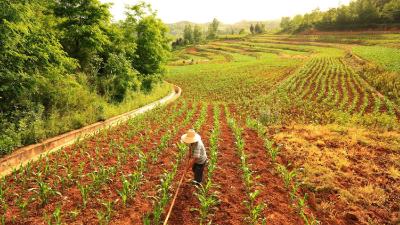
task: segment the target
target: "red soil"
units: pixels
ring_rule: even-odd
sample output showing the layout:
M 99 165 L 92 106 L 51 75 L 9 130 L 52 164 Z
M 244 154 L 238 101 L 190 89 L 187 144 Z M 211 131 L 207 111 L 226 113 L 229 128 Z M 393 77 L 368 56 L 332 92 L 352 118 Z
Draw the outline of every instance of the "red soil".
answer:
M 170 217 L 168 223 L 169 224 L 178 225 L 183 224 L 181 225 L 197 224 L 199 223 L 198 219 L 199 217 L 198 212 L 191 209 L 199 208 L 199 202 L 197 197 L 195 194 L 197 190 L 194 185 L 189 182 L 193 179 L 193 174 L 190 167 L 186 174 L 183 182 Z M 209 146 L 209 140 L 213 127 L 213 107 L 209 104 L 207 112 L 207 118 L 201 129 L 198 133 L 202 136 L 202 140 L 207 150 Z M 175 179 L 177 184 L 183 173 L 186 169 L 187 164 L 185 162 L 180 168 Z M 206 181 L 206 176 L 204 176 L 202 181 Z M 174 187 L 173 192 L 174 194 L 177 187 Z M 208 174 L 207 173 L 205 168 L 204 175 Z M 166 211 L 168 210 L 170 206 L 166 207 Z
M 244 185 L 242 180 L 240 168 L 239 169 L 240 162 L 239 158 L 236 154 L 236 148 L 234 138 L 228 126 L 226 116 L 225 114 L 221 114 L 220 121 L 221 125 L 220 127 L 221 131 L 219 147 L 218 167 L 215 171 L 214 176 L 214 183 L 219 186 L 218 191 L 219 191 L 218 195 L 220 202 L 215 211 L 213 219 L 213 224 L 225 225 L 228 224 L 242 224 L 247 212 L 243 204 L 243 202 L 246 198 Z
M 253 130 L 245 129 L 243 136 L 246 144 L 245 149 L 246 154 L 249 156 L 248 160 L 251 165 L 251 169 L 255 172 L 254 176 L 259 176 L 258 181 L 261 185 L 256 188 L 261 191 L 260 199 L 268 205 L 264 213 L 265 218 L 267 218 L 267 224 L 304 224 L 300 217 L 291 206 L 291 201 L 288 192 L 284 186 L 282 179 L 275 172 L 273 163 L 269 160 L 267 158 L 266 152 L 263 141 Z
M 194 54 L 198 53 L 198 49 L 194 47 L 190 47 L 192 48 L 188 48 L 187 47 L 186 52 L 190 54 Z
M 191 128 L 194 122 L 199 117 L 200 111 L 199 106 L 196 112 L 193 117 L 192 122 L 188 124 L 184 127 L 180 128 L 178 132 L 170 143 L 169 147 L 167 147 L 159 157 L 158 162 L 149 164 L 148 170 L 144 175 L 144 182 L 139 189 L 135 198 L 129 208 L 119 210 L 117 215 L 113 217 L 114 224 L 135 224 L 140 223 L 147 214 L 150 214 L 154 204 L 154 200 L 153 197 L 156 196 L 156 186 L 160 184 L 160 175 L 164 173 L 164 171 L 172 168 L 173 163 L 175 163 L 175 155 L 177 148 L 174 143 L 178 142 L 182 133 L 184 133 L 187 129 Z M 184 118 L 182 118 L 175 124 L 181 124 Z
M 134 170 L 137 164 L 137 154 L 129 154 L 126 164 L 121 167 L 115 176 L 109 181 L 101 186 L 94 198 L 90 198 L 86 209 L 81 209 L 82 199 L 76 184 L 70 184 L 62 188 L 58 182 L 58 176 L 62 177 L 66 177 L 66 170 L 60 167 L 43 180 L 47 183 L 54 189 L 60 192 L 60 195 L 56 195 L 49 198 L 49 202 L 44 207 L 40 206 L 38 200 L 34 201 L 28 205 L 25 216 L 20 217 L 21 213 L 16 204 L 14 195 L 6 195 L 7 202 L 9 207 L 6 216 L 6 221 L 15 220 L 14 224 L 43 224 L 44 214 L 51 215 L 57 206 L 61 206 L 63 214 L 63 220 L 69 223 L 83 224 L 88 224 L 97 223 L 96 209 L 102 210 L 105 207 L 95 199 L 113 200 L 118 199 L 116 190 L 121 189 L 119 177 L 120 173 L 128 174 Z M 77 172 L 82 162 L 84 175 L 97 170 L 99 165 L 103 165 L 106 169 L 109 166 L 115 166 L 117 160 L 114 154 L 108 154 L 112 140 L 117 142 L 121 137 L 121 133 L 125 133 L 128 128 L 127 123 L 107 132 L 109 135 L 97 135 L 82 143 L 67 148 L 55 154 L 49 155 L 50 164 L 55 164 L 69 166 L 74 173 L 74 179 L 78 184 L 87 185 L 92 181 L 86 176 L 78 177 Z M 26 190 L 30 188 L 37 188 L 37 183 L 33 180 L 24 185 L 19 182 L 14 182 L 14 177 L 9 175 L 7 183 L 13 186 L 13 193 L 17 193 L 22 194 L 21 199 L 26 200 L 33 196 L 31 191 Z M 145 133 L 142 131 L 133 136 L 131 140 L 127 139 L 124 144 L 126 148 L 131 143 L 140 143 L 140 136 Z M 165 131 L 161 131 L 154 134 L 154 138 L 142 143 L 147 146 L 153 146 L 157 137 L 162 136 Z M 40 172 L 44 170 L 44 163 L 39 161 L 34 164 L 32 172 Z M 79 210 L 79 215 L 72 221 L 67 214 L 73 210 Z M 158 125 L 153 121 L 145 122 L 151 130 L 158 130 Z M 99 153 L 98 158 L 94 159 L 97 162 L 93 164 L 90 156 L 96 156 L 96 147 Z M 63 153 L 69 155 L 70 159 L 66 159 Z M 79 150 L 74 150 L 85 147 L 81 154 Z M 116 208 L 123 207 L 117 202 Z M 119 151 L 114 148 L 112 152 Z M 166 113 L 170 112 L 171 108 L 166 111 Z M 35 174 L 32 178 L 36 178 Z

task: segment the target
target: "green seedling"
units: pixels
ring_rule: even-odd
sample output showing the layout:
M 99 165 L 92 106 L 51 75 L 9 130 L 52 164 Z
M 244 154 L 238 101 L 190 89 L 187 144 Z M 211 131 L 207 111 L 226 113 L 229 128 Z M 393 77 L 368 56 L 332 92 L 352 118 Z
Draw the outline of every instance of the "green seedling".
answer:
M 61 195 L 60 193 L 52 189 L 51 186 L 44 182 L 40 181 L 38 181 L 38 188 L 30 189 L 36 192 L 39 200 L 42 207 L 47 204 L 50 198 L 51 197 L 57 194 L 60 195 Z
M 286 188 L 287 188 L 288 190 L 293 179 L 294 178 L 295 178 L 297 174 L 295 170 L 291 171 L 288 170 L 284 165 L 278 164 L 277 164 L 276 168 L 277 170 L 280 174 L 283 179 Z
M 54 222 L 53 224 L 60 225 L 61 225 L 62 221 L 62 213 L 61 206 L 57 206 L 54 211 L 52 215 L 52 218 Z
M 78 184 L 78 187 L 80 191 L 82 199 L 82 207 L 85 208 L 86 208 L 88 200 L 89 194 L 89 187 L 86 185 L 82 185 Z

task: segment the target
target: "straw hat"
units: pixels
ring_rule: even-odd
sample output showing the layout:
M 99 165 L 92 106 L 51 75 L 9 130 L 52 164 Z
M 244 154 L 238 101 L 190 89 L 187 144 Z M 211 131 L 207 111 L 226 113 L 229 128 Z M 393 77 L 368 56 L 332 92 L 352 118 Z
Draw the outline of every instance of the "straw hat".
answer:
M 186 134 L 182 135 L 181 140 L 183 142 L 187 144 L 189 144 L 197 142 L 201 140 L 201 139 L 200 135 L 196 133 L 193 129 L 189 129 L 191 130 L 188 130 Z

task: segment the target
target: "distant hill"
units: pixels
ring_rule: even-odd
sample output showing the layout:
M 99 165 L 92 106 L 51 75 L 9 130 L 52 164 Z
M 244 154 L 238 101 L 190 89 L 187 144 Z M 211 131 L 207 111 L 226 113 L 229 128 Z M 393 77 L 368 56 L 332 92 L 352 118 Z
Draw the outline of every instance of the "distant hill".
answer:
M 250 32 L 249 29 L 252 23 L 253 24 L 260 23 L 265 24 L 267 31 L 271 31 L 274 30 L 279 29 L 280 25 L 280 20 L 275 20 L 271 21 L 243 21 L 233 24 L 223 24 L 222 22 L 219 28 L 219 33 L 222 34 L 228 34 L 232 33 L 232 30 L 236 35 L 242 29 L 243 29 L 248 33 Z M 169 24 L 167 24 L 170 29 L 170 33 L 174 36 L 178 37 L 183 35 L 183 31 L 185 26 L 189 24 L 193 26 L 198 25 L 202 28 L 203 32 L 206 32 L 208 28 L 209 24 L 210 23 L 195 23 L 188 21 L 180 21 L 180 22 Z

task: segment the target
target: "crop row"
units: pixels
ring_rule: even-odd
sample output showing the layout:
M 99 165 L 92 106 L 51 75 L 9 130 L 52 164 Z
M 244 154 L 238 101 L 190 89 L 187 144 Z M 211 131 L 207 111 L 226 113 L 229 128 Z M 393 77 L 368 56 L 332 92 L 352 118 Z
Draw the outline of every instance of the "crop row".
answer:
M 175 143 L 179 150 L 176 156 L 175 155 L 175 160 L 172 164 L 172 168 L 166 171 L 161 175 L 159 183 L 157 186 L 157 194 L 152 208 L 152 212 L 147 214 L 143 219 L 143 224 L 160 224 L 165 208 L 169 202 L 172 194 L 171 193 L 173 182 L 178 170 L 179 166 L 187 153 L 188 149 L 186 145 L 179 143 Z M 195 112 L 194 108 L 193 110 L 190 110 L 184 120 L 178 125 L 173 127 L 168 142 L 174 137 L 178 135 L 178 131 L 182 128 L 190 124 Z M 203 105 L 201 112 L 202 116 L 199 117 L 195 123 L 201 126 L 201 121 L 204 121 L 204 108 L 207 107 Z M 164 146 L 167 147 L 167 145 Z
M 385 112 L 391 115 L 395 115 L 395 106 L 386 98 L 378 94 L 374 89 L 352 70 L 339 58 L 318 57 L 313 59 L 298 71 L 299 72 L 286 83 L 288 92 L 305 99 L 324 104 L 351 113 L 359 114 L 374 113 L 376 114 Z
M 314 216 L 312 212 L 308 209 L 307 202 L 307 194 L 302 195 L 301 186 L 301 182 L 297 177 L 298 170 L 294 168 L 295 169 L 289 169 L 287 165 L 278 160 L 278 157 L 280 153 L 280 146 L 276 145 L 273 141 L 271 141 L 267 135 L 267 130 L 259 121 L 248 118 L 246 122 L 247 127 L 257 132 L 260 137 L 264 140 L 264 144 L 266 152 L 266 156 L 270 158 L 275 165 L 274 170 L 280 175 L 289 194 L 291 200 L 293 204 L 292 205 L 297 211 L 300 216 L 303 220 L 306 225 L 315 225 L 320 223 Z
M 211 223 L 212 219 L 211 216 L 211 212 L 212 208 L 218 204 L 218 198 L 216 192 L 212 190 L 217 186 L 214 184 L 213 177 L 215 170 L 217 166 L 218 154 L 218 141 L 220 133 L 220 127 L 219 123 L 220 109 L 218 106 L 214 106 L 213 115 L 213 129 L 210 136 L 209 141 L 210 145 L 208 149 L 209 158 L 207 166 L 207 175 L 204 184 L 198 187 L 196 194 L 199 202 L 199 206 L 195 209 L 199 212 L 199 225 L 207 224 Z
M 125 207 L 132 199 L 138 186 L 139 186 L 148 161 L 156 161 L 156 157 L 162 152 L 174 131 L 165 132 L 165 127 L 169 127 L 174 121 L 178 117 L 186 111 L 188 105 L 184 102 L 179 105 L 180 109 L 176 111 L 177 103 L 167 110 L 163 109 L 156 110 L 140 118 L 134 119 L 116 129 L 104 131 L 92 138 L 81 142 L 74 146 L 43 157 L 38 161 L 14 171 L 13 174 L 3 179 L 0 190 L 1 195 L 3 222 L 9 222 L 28 221 L 32 222 L 43 221 L 58 222 L 62 220 L 71 222 L 93 214 L 93 209 L 98 209 L 95 215 L 98 221 L 109 221 L 112 212 L 115 207 Z M 150 141 L 147 137 L 150 132 L 161 137 L 159 145 L 148 153 L 142 151 L 139 147 L 148 145 Z M 112 190 L 112 199 L 106 194 L 108 190 Z M 165 116 L 170 112 L 171 117 Z M 68 199 L 62 202 L 61 199 Z
M 266 224 L 266 218 L 262 216 L 264 210 L 267 205 L 263 202 L 257 201 L 261 191 L 257 189 L 258 184 L 254 175 L 254 171 L 252 171 L 248 162 L 248 157 L 244 150 L 246 144 L 242 136 L 243 130 L 237 123 L 234 118 L 230 116 L 229 108 L 225 105 L 225 111 L 228 121 L 229 126 L 233 132 L 235 139 L 237 154 L 240 159 L 240 167 L 242 171 L 242 178 L 244 182 L 246 188 L 246 192 L 247 198 L 244 203 L 248 211 L 248 215 L 245 219 L 248 223 L 253 225 L 262 224 Z

